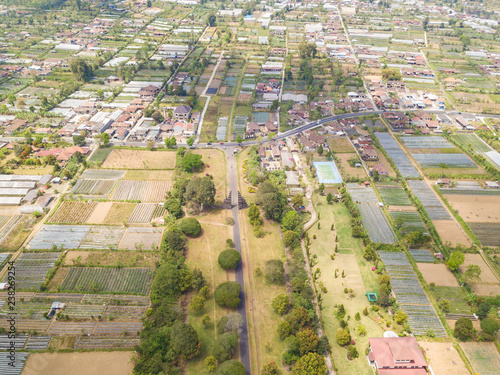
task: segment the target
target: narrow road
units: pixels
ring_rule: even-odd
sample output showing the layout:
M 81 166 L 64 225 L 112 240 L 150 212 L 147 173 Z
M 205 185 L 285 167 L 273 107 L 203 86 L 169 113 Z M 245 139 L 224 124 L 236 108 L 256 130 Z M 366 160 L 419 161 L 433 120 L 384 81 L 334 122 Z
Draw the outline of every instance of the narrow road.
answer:
M 235 249 L 241 254 L 241 246 L 240 231 L 238 207 L 237 163 L 233 153 L 233 148 L 230 147 L 225 150 L 227 159 L 229 183 L 229 191 L 231 192 L 232 200 L 232 209 L 231 209 L 234 221 L 233 228 L 233 240 L 235 245 Z M 242 331 L 240 335 L 239 347 L 240 359 L 246 369 L 247 374 L 251 374 L 248 331 L 246 308 L 245 293 L 243 269 L 241 262 L 235 270 L 235 279 L 241 286 L 241 292 L 240 294 L 241 302 L 238 308 L 238 313 L 242 316 L 243 324 Z

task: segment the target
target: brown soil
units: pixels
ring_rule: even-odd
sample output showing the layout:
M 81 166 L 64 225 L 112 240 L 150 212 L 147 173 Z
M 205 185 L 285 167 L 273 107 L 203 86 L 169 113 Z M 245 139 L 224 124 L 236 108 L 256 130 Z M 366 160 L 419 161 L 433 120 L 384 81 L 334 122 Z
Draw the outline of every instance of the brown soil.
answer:
M 462 195 L 447 195 L 446 198 L 452 206 L 466 222 L 500 222 L 500 196 Z
M 107 168 L 141 169 L 175 169 L 176 153 L 172 151 L 152 151 L 138 150 L 114 149 L 103 163 L 102 167 Z
M 84 266 L 117 266 L 119 263 L 126 267 L 155 267 L 155 262 L 159 260 L 159 254 L 151 251 L 144 252 L 132 251 L 115 251 L 111 252 L 107 251 L 69 251 L 66 256 L 64 266 L 73 266 L 77 265 Z
M 98 224 L 102 224 L 113 204 L 112 202 L 99 202 L 94 210 L 87 220 L 87 223 Z
M 441 286 L 458 287 L 459 285 L 455 277 L 447 267 L 445 264 L 419 263 L 417 263 L 418 268 L 421 273 L 428 284 L 433 283 L 437 286 Z
M 460 272 L 465 272 L 467 266 L 473 264 L 478 265 L 481 269 L 481 276 L 480 274 L 481 283 L 491 283 L 498 284 L 498 288 L 500 291 L 500 284 L 498 279 L 492 271 L 484 261 L 480 254 L 465 254 L 465 259 L 464 264 L 459 267 Z
M 131 357 L 133 352 L 120 351 L 118 352 L 96 352 L 74 353 L 32 353 L 29 358 L 23 371 L 23 375 L 38 375 L 42 374 L 61 375 L 65 375 L 69 374 L 76 375 L 99 375 L 104 373 L 108 375 L 123 375 L 132 374 L 133 366 L 131 362 Z
M 469 373 L 456 349 L 454 348 L 452 343 L 425 342 L 419 341 L 418 343 L 425 352 L 429 364 L 435 374 L 469 375 Z
M 450 242 L 452 246 L 460 245 L 464 245 L 468 247 L 470 246 L 470 242 L 469 242 L 464 234 L 457 225 L 455 221 L 451 220 L 434 220 L 433 223 L 443 243 Z

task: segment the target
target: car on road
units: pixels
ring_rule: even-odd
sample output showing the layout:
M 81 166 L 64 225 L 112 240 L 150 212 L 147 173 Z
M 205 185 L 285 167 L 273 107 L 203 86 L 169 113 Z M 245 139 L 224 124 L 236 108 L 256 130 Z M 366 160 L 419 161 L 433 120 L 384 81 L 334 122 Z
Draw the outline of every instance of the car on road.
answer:
M 193 145 L 189 147 L 191 148 L 189 149 L 193 149 L 197 148 Z
M 220 145 L 224 145 L 224 142 L 220 142 Z
M 212 145 L 212 143 L 211 142 L 207 142 L 207 145 Z

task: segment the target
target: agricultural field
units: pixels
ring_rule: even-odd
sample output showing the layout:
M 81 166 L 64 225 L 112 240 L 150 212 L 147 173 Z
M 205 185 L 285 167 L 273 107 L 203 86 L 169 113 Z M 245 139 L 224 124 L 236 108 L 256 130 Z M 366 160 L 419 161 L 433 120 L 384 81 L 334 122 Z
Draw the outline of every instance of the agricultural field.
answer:
M 478 222 L 472 222 L 468 223 L 469 227 L 479 240 L 483 246 L 490 246 L 495 247 L 500 246 L 500 223 L 494 223 L 488 222 L 484 223 Z
M 443 137 L 439 136 L 405 136 L 400 138 L 408 149 L 414 149 L 452 149 L 456 147 L 449 142 Z
M 112 180 L 78 180 L 75 185 L 70 191 L 75 194 L 92 195 L 104 195 L 109 193 L 112 189 L 116 182 Z
M 378 190 L 382 198 L 383 202 L 386 206 L 412 206 L 411 202 L 408 197 L 404 189 L 399 186 L 388 186 L 378 185 Z
M 425 234 L 428 234 L 427 229 L 420 216 L 418 212 L 388 211 L 393 219 L 395 227 L 399 230 L 400 234 L 404 236 L 411 232 L 421 231 Z
M 350 167 L 348 160 L 353 158 L 359 161 L 359 156 L 354 153 L 343 153 L 335 155 L 336 159 L 340 162 L 337 163 L 339 168 L 341 171 L 341 175 L 345 177 L 349 177 L 366 178 L 367 176 L 365 169 L 362 167 Z
M 409 251 L 415 262 L 420 263 L 434 263 L 435 259 L 432 252 L 430 250 L 422 249 L 409 249 Z
M 453 194 L 451 195 L 446 195 L 446 198 L 453 208 L 467 223 L 471 222 L 484 223 L 500 223 L 500 196 L 470 195 L 459 195 Z
M 18 290 L 25 289 L 38 289 L 45 279 L 49 270 L 53 268 L 56 262 L 61 256 L 61 252 L 50 252 L 48 253 L 22 253 L 16 261 L 15 265 L 16 271 L 16 287 Z M 6 283 L 7 277 L 4 280 Z
M 130 200 L 137 200 L 145 202 L 158 202 L 164 200 L 168 191 L 171 189 L 171 183 L 166 181 L 134 181 L 120 180 L 114 192 L 112 199 L 121 201 Z
M 175 169 L 176 153 L 173 151 L 150 151 L 140 150 L 118 149 L 113 149 L 102 165 L 103 168 L 134 169 Z
M 29 243 L 28 248 L 32 250 L 45 249 L 51 249 L 55 247 L 65 249 L 77 249 L 90 229 L 90 226 L 78 226 L 56 225 L 44 225 Z
M 101 147 L 95 151 L 89 159 L 90 162 L 97 163 L 102 163 L 108 156 L 113 150 L 113 148 L 109 147 Z
M 396 167 L 399 171 L 403 177 L 418 177 L 420 176 L 418 172 L 412 164 L 397 142 L 392 138 L 390 134 L 386 133 L 376 132 L 375 134 L 379 141 L 381 145 L 385 150 L 388 155 L 393 161 Z
M 417 263 L 418 268 L 426 282 L 429 284 L 433 283 L 437 286 L 452 287 L 458 287 L 459 285 L 453 273 L 449 270 L 445 264 L 435 264 L 421 263 Z
M 26 366 L 29 357 L 34 355 L 27 352 L 17 352 L 15 358 L 14 362 L 14 366 L 8 364 L 12 362 L 8 357 L 10 353 L 6 351 L 4 352 L 0 352 L 0 373 L 4 374 L 13 375 L 20 375 L 21 373 L 25 374 L 27 373 Z M 37 372 L 31 374 L 40 374 L 38 369 Z
M 133 203 L 128 203 L 118 202 L 120 203 L 113 202 L 103 221 L 103 224 L 108 225 L 119 225 L 127 222 L 135 208 L 137 204 Z
M 149 292 L 149 284 L 152 278 L 151 270 L 147 268 L 113 268 L 84 267 L 80 268 L 71 268 L 68 274 L 61 285 L 61 290 L 69 292 L 77 291 L 82 292 L 123 293 L 147 295 Z
M 451 218 L 447 211 L 443 205 L 439 200 L 436 195 L 429 187 L 425 181 L 415 180 L 409 180 L 408 183 L 413 193 L 420 201 L 432 220 L 451 220 Z
M 86 234 L 78 248 L 81 249 L 116 249 L 124 234 L 126 230 L 125 228 L 115 227 L 93 226 Z
M 116 170 L 94 169 L 86 169 L 80 177 L 80 179 L 101 180 L 117 180 L 123 178 L 126 172 L 121 170 Z
M 155 228 L 133 227 L 128 227 L 123 237 L 118 246 L 118 250 L 156 250 L 159 248 L 160 242 L 162 238 L 163 228 Z
M 373 188 L 369 187 L 363 187 L 356 183 L 346 183 L 347 190 L 351 197 L 354 202 L 361 203 L 374 203 L 378 202 L 378 198 Z
M 451 220 L 433 220 L 432 222 L 439 235 L 441 239 L 444 244 L 448 243 L 452 246 L 461 245 L 470 246 L 470 243 L 466 236 L 462 230 L 455 221 Z
M 438 301 L 442 299 L 447 299 L 450 303 L 450 314 L 464 314 L 469 315 L 472 313 L 471 308 L 467 303 L 466 298 L 464 291 L 460 287 L 440 286 L 436 286 L 431 288 L 432 293 L 436 299 Z
M 446 342 L 426 342 L 418 340 L 418 344 L 423 350 L 426 358 L 432 369 L 435 374 L 444 374 L 448 373 L 456 375 L 471 375 L 461 358 L 459 353 L 452 343 Z
M 154 219 L 163 217 L 166 213 L 165 209 L 162 204 L 148 203 L 139 203 L 135 208 L 130 217 L 128 221 L 130 224 L 137 223 L 150 223 Z
M 388 244 L 396 242 L 396 236 L 389 222 L 382 209 L 374 203 L 367 203 L 365 204 L 357 204 L 361 215 L 363 224 L 371 240 L 376 243 L 380 242 Z
M 157 262 L 160 258 L 160 253 L 148 250 L 140 251 L 136 250 L 130 251 L 111 251 L 102 249 L 102 250 L 89 251 L 86 248 L 85 250 L 69 251 L 66 255 L 64 265 L 66 267 L 76 266 L 81 267 L 98 267 L 143 267 L 154 268 Z
M 353 153 L 355 151 L 351 143 L 348 138 L 344 137 L 331 137 L 327 139 L 328 146 L 332 153 L 337 154 L 349 153 Z
M 492 149 L 474 133 L 459 133 L 451 135 L 452 139 L 461 146 L 475 154 L 480 154 L 491 151 Z
M 124 180 L 152 181 L 173 181 L 174 175 L 174 170 L 144 170 L 132 169 L 126 171 L 125 175 L 123 176 Z
M 494 343 L 486 342 L 462 342 L 461 345 L 472 364 L 473 369 L 478 373 L 482 375 L 493 375 L 497 374 L 500 367 L 500 357 Z
M 47 221 L 51 223 L 70 224 L 81 224 L 86 223 L 89 218 L 96 207 L 98 202 L 88 201 L 63 201 L 60 205 L 57 210 Z
M 477 168 L 476 164 L 466 155 L 457 153 L 452 154 L 430 153 L 412 153 L 413 158 L 424 168 L 434 168 L 439 167 L 443 169 L 449 168 L 456 169 L 464 169 L 464 173 L 468 173 L 468 169 Z

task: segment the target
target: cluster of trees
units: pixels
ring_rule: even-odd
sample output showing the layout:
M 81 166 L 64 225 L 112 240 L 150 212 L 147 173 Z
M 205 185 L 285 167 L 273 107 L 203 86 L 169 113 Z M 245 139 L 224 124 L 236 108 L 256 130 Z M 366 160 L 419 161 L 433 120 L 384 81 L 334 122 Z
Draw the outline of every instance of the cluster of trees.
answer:
M 481 331 L 477 332 L 469 318 L 463 317 L 459 318 L 455 323 L 454 332 L 455 337 L 462 341 L 478 340 L 479 341 L 495 341 L 495 334 L 500 328 L 500 320 L 496 317 L 490 317 L 489 314 L 492 308 L 490 303 L 478 297 L 476 303 L 476 314 L 480 320 Z

